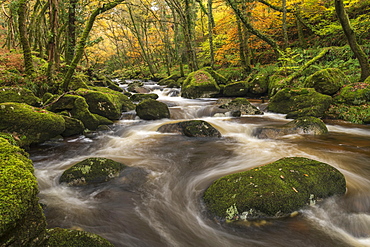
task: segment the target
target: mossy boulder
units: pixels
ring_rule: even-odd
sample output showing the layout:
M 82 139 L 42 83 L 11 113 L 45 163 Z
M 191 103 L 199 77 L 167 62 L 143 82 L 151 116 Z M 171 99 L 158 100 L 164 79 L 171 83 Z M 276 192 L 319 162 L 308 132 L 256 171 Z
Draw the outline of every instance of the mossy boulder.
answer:
M 213 96 L 219 93 L 220 89 L 215 80 L 209 73 L 203 70 L 199 70 L 189 74 L 182 86 L 182 96 L 186 98 L 192 98 L 190 99 L 199 98 L 208 98 Z
M 178 79 L 182 77 L 178 74 L 173 74 L 169 76 L 160 80 L 157 84 L 160 85 L 169 87 L 170 83 L 172 85 L 174 85 L 175 82 L 177 84 Z M 179 86 L 181 86 L 180 84 Z
M 60 134 L 64 137 L 67 137 L 75 135 L 78 135 L 83 133 L 85 128 L 83 124 L 80 120 L 66 116 L 62 115 L 65 121 L 65 129 L 63 133 Z
M 37 196 L 38 192 L 37 180 L 33 174 L 33 168 L 32 161 L 28 158 L 28 154 L 22 149 L 16 146 L 11 145 L 6 139 L 0 138 L 0 246 L 40 246 L 46 236 L 45 228 L 46 224 L 42 209 L 39 204 Z
M 273 112 L 287 114 L 287 118 L 297 118 L 303 116 L 309 116 L 320 117 L 324 116 L 325 111 L 328 109 L 332 101 L 332 97 L 317 92 L 312 88 L 285 88 L 276 93 L 271 99 L 268 106 L 268 110 Z
M 36 97 L 33 92 L 27 89 L 18 87 L 0 87 L 0 103 L 10 102 L 25 103 L 32 106 L 39 106 L 41 102 L 40 98 Z
M 224 85 L 228 84 L 228 79 L 210 67 L 204 67 L 200 70 L 203 70 L 209 73 L 215 80 L 218 85 Z
M 270 97 L 274 96 L 277 92 L 283 89 L 288 87 L 288 86 L 285 80 L 285 77 L 281 75 L 277 74 L 276 74 L 269 77 L 268 92 L 268 96 Z
M 90 233 L 83 231 L 74 230 L 58 228 L 47 229 L 48 238 L 46 242 L 41 246 L 48 247 L 70 247 L 74 246 L 83 247 L 114 247 L 111 243 L 105 239 L 95 234 Z
M 121 171 L 126 168 L 126 165 L 106 158 L 88 158 L 74 165 L 65 171 L 63 173 L 60 178 L 60 183 L 66 183 L 70 186 L 79 186 L 95 184 L 99 183 L 106 182 L 116 177 L 118 177 Z
M 280 217 L 288 215 L 317 200 L 336 195 L 343 195 L 346 191 L 346 182 L 344 176 L 335 168 L 325 163 L 301 157 L 287 157 L 266 165 L 254 168 L 250 170 L 225 176 L 212 183 L 206 190 L 203 197 L 205 203 L 209 211 L 215 215 L 229 220 L 242 219 L 249 219 L 265 217 Z
M 68 85 L 68 90 L 74 91 L 75 90 L 82 88 L 87 89 L 88 87 L 89 79 L 88 75 L 81 73 L 76 73 L 72 78 L 70 83 Z
M 137 116 L 138 116 L 142 119 L 147 120 L 155 120 L 165 118 L 170 118 L 170 112 L 168 107 L 165 103 L 152 99 L 147 99 L 142 101 L 136 106 L 136 110 Z
M 356 83 L 350 84 L 342 88 L 339 93 L 336 97 L 334 97 L 335 102 L 339 103 L 343 103 L 352 105 L 356 105 L 369 104 L 370 102 L 370 84 L 363 82 L 358 82 Z
M 77 94 L 85 98 L 87 104 L 90 112 L 107 118 L 111 120 L 118 120 L 120 117 L 123 111 L 126 111 L 134 109 L 134 106 L 127 96 L 119 92 L 106 88 L 96 87 L 88 89 L 80 89 L 76 91 Z
M 288 123 L 283 125 L 271 126 L 265 126 L 254 129 L 253 135 L 261 139 L 269 138 L 274 139 L 285 135 L 294 134 L 322 135 L 328 133 L 328 130 L 325 124 L 321 119 L 313 117 L 307 116 L 309 117 L 301 117 L 294 120 Z
M 191 120 L 189 121 L 185 121 L 176 123 L 161 125 L 163 126 L 159 127 L 157 131 L 161 132 L 162 133 L 174 133 L 187 136 L 190 137 L 221 137 L 221 134 L 217 129 L 207 122 L 202 120 Z
M 127 89 L 129 92 L 138 93 L 144 93 L 146 92 L 141 92 L 142 90 L 143 85 L 144 87 L 144 83 L 140 81 L 134 81 L 132 82 L 128 85 Z
M 223 101 L 223 103 L 218 107 L 222 109 L 227 109 L 228 111 L 233 112 L 239 111 L 241 115 L 263 115 L 264 113 L 256 107 L 251 104 L 246 98 L 236 98 L 232 100 Z
M 151 99 L 155 100 L 158 99 L 159 96 L 158 95 L 154 93 L 144 94 L 136 93 L 138 94 L 131 94 L 133 95 L 129 98 L 134 102 L 139 102 L 146 99 Z
M 264 95 L 267 94 L 269 86 L 269 76 L 263 73 L 258 73 L 249 83 L 249 88 L 247 96 L 250 97 L 259 97 Z
M 240 82 L 236 82 L 226 85 L 223 89 L 223 95 L 229 97 L 236 97 L 247 96 L 247 95 L 249 88 L 249 83 L 246 81 L 238 81 Z
M 0 106 L 0 114 L 1 118 L 0 125 L 0 131 L 11 133 L 16 133 L 21 139 L 22 145 L 27 146 L 31 144 L 44 142 L 62 133 L 65 129 L 65 121 L 63 117 L 50 111 L 30 106 L 24 103 L 2 103 Z
M 304 83 L 304 87 L 310 88 L 314 88 L 317 92 L 324 94 L 331 95 L 333 95 L 339 91 L 342 86 L 349 83 L 349 81 L 345 74 L 340 70 L 337 68 L 326 68 L 328 69 L 323 69 L 316 72 L 307 78 Z
M 84 98 L 81 96 L 66 94 L 50 105 L 47 108 L 49 111 L 58 112 L 68 111 L 68 114 L 72 117 L 80 120 L 84 124 L 85 128 L 92 130 L 96 130 L 101 123 L 100 122 L 96 115 L 92 114 L 89 109 L 89 106 Z

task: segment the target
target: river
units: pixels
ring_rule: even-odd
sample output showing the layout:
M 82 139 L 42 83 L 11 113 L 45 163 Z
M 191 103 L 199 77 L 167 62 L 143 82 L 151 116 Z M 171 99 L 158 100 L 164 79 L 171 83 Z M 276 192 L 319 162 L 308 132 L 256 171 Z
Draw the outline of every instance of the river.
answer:
M 170 97 L 166 92 L 153 87 L 154 92 L 159 94 L 159 100 L 170 105 L 171 119 L 148 121 L 133 118 L 131 113 L 124 114 L 122 120 L 117 121 L 110 130 L 72 138 L 44 143 L 30 151 L 40 189 L 40 201 L 44 206 L 48 227 L 59 227 L 86 230 L 100 235 L 106 238 L 116 246 L 159 247 L 167 247 L 282 246 L 286 247 L 323 246 L 370 246 L 370 126 L 347 124 L 334 121 L 327 123 L 329 134 L 320 136 L 290 135 L 274 140 L 266 139 L 258 139 L 252 136 L 252 132 L 255 127 L 271 124 L 283 124 L 289 121 L 281 114 L 267 113 L 257 116 L 243 116 L 239 118 L 219 117 L 212 117 L 215 111 L 215 99 L 198 99 L 192 100 L 179 97 Z M 347 183 L 347 194 L 339 198 L 330 198 L 313 206 L 309 206 L 301 210 L 299 216 L 283 219 L 230 225 L 209 217 L 202 202 L 202 194 L 207 187 L 219 177 L 269 163 L 288 156 L 306 157 L 327 163 L 337 168 L 345 175 Z M 58 180 L 63 171 L 72 165 L 89 157 L 106 157 L 130 166 L 121 177 L 97 186 L 85 187 L 69 187 L 59 184 Z M 160 133 L 156 131 L 161 125 L 181 119 L 201 119 L 209 122 L 221 132 L 223 138 L 193 138 L 165 133 Z M 263 109 L 265 104 L 255 101 L 255 105 Z

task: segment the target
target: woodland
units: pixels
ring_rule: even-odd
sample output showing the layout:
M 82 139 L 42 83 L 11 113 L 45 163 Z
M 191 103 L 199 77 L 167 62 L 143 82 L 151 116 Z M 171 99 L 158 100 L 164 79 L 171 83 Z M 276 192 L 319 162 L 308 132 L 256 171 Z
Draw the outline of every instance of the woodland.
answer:
M 286 75 L 300 71 L 296 79 L 323 68 L 338 68 L 347 74 L 352 82 L 364 81 L 370 73 L 368 58 L 370 33 L 369 0 L 238 0 L 160 0 L 156 1 L 136 0 L 127 1 L 27 0 L 3 1 L 2 3 L 1 20 L 1 34 L 2 40 L 0 68 L 2 86 L 17 85 L 24 85 L 40 95 L 47 91 L 65 90 L 72 77 L 90 71 L 112 77 L 125 78 L 160 79 L 175 73 L 182 75 L 206 66 L 216 69 L 229 79 L 242 80 L 248 77 L 251 73 L 262 72 L 269 74 L 280 70 Z M 305 70 L 300 72 L 302 65 L 327 48 L 325 56 Z

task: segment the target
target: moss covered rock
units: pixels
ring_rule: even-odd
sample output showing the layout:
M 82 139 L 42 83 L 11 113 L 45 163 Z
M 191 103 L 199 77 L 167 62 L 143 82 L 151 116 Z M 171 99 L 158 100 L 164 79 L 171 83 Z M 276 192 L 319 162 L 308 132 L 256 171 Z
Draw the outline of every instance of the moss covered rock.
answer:
M 356 105 L 369 104 L 370 102 L 370 84 L 363 82 L 359 82 L 357 83 L 349 84 L 341 89 L 338 95 L 334 98 L 335 102 L 340 103 L 344 103 L 352 105 Z
M 64 137 L 66 137 L 82 134 L 85 128 L 83 124 L 80 120 L 66 116 L 62 116 L 65 120 L 65 129 L 63 133 L 60 134 Z
M 63 117 L 50 111 L 30 106 L 23 103 L 2 103 L 0 106 L 0 113 L 1 117 L 0 126 L 0 131 L 11 133 L 15 132 L 22 137 L 22 145 L 29 145 L 35 143 L 41 143 L 61 134 L 65 129 L 65 121 Z
M 0 87 L 0 103 L 10 102 L 25 103 L 32 106 L 39 106 L 41 102 L 40 98 L 36 97 L 33 93 L 33 92 L 27 89 L 18 87 Z
M 267 109 L 270 111 L 280 113 L 287 114 L 287 118 L 295 118 L 303 116 L 309 116 L 320 117 L 324 116 L 324 112 L 328 109 L 333 99 L 330 96 L 318 93 L 312 88 L 285 88 L 276 93 L 271 99 Z
M 223 104 L 220 105 L 219 108 L 224 109 L 226 109 L 232 112 L 239 111 L 241 115 L 263 115 L 264 113 L 254 106 L 245 98 L 238 98 L 231 100 L 227 100 L 227 102 L 223 101 Z
M 164 103 L 151 99 L 147 99 L 142 101 L 136 106 L 136 110 L 137 116 L 138 116 L 142 119 L 147 120 L 155 120 L 165 118 L 170 118 L 170 112 L 168 106 Z
M 110 159 L 102 158 L 88 158 L 74 165 L 65 171 L 60 178 L 60 183 L 66 183 L 71 186 L 77 186 L 95 184 L 105 182 L 119 176 L 120 172 L 126 167 L 125 165 L 114 161 Z
M 282 136 L 292 134 L 303 134 L 316 135 L 320 135 L 328 133 L 328 130 L 325 124 L 321 119 L 313 117 L 300 117 L 288 123 L 283 125 L 273 126 L 265 126 L 254 129 L 253 135 L 261 139 L 269 138 L 273 139 Z
M 158 95 L 154 93 L 144 94 L 136 93 L 138 94 L 133 94 L 130 98 L 131 100 L 135 102 L 139 102 L 146 99 L 151 99 L 155 100 L 158 99 L 159 96 Z
M 260 73 L 256 75 L 249 83 L 248 97 L 259 97 L 264 95 L 267 94 L 269 86 L 269 76 L 263 73 Z
M 279 217 L 287 215 L 319 199 L 326 198 L 335 195 L 343 195 L 346 191 L 346 182 L 344 176 L 335 168 L 325 163 L 301 157 L 288 157 L 261 167 L 257 167 L 247 171 L 225 176 L 212 183 L 206 190 L 203 197 L 205 203 L 209 211 L 213 214 L 230 220 L 237 219 L 243 219 L 263 217 Z
M 169 76 L 160 80 L 157 84 L 160 85 L 170 87 L 170 85 L 182 86 L 180 85 L 182 84 L 178 85 L 177 81 L 182 77 L 178 74 L 173 74 Z
M 335 119 L 339 119 L 347 121 L 358 124 L 369 124 L 370 122 L 370 104 L 354 105 L 343 104 L 339 104 L 335 103 L 337 104 L 332 104 L 326 113 L 326 117 L 329 118 Z
M 270 97 L 274 96 L 277 92 L 283 89 L 288 87 L 288 85 L 285 80 L 285 77 L 281 75 L 277 74 L 276 74 L 269 77 L 268 92 L 268 96 Z
M 321 70 L 320 70 L 316 72 L 307 78 L 304 83 L 304 87 L 310 88 L 314 88 L 317 92 L 324 94 L 330 95 L 334 95 L 342 86 L 349 83 L 349 81 L 345 74 L 340 70 L 337 68 L 329 68 Z
M 192 120 L 190 121 L 186 121 L 175 123 L 162 125 L 157 131 L 164 133 L 174 133 L 182 135 L 185 135 L 189 137 L 221 137 L 221 134 L 217 129 L 207 122 L 202 120 Z
M 52 104 L 47 107 L 48 110 L 55 112 L 59 112 L 68 111 L 69 115 L 74 118 L 78 119 L 84 124 L 85 128 L 92 130 L 96 130 L 100 124 L 101 124 L 99 120 L 95 115 L 90 112 L 89 107 L 86 101 L 83 97 L 75 95 L 66 94 L 60 98 Z
M 209 73 L 203 70 L 199 70 L 189 74 L 187 78 L 184 82 L 182 86 L 182 96 L 186 98 L 206 98 L 211 97 L 219 93 L 220 89 L 215 80 Z
M 48 238 L 46 242 L 41 246 L 48 247 L 71 247 L 75 246 L 82 247 L 114 247 L 111 243 L 105 239 L 95 234 L 90 233 L 83 231 L 74 230 L 58 228 L 47 229 Z
M 226 85 L 223 89 L 223 95 L 229 97 L 236 97 L 247 96 L 250 84 L 246 81 L 240 81 L 238 82 L 233 83 Z
M 107 118 L 111 120 L 118 120 L 123 112 L 121 111 L 126 111 L 134 109 L 134 106 L 127 96 L 119 92 L 107 88 L 95 87 L 90 89 L 80 89 L 76 91 L 77 94 L 85 98 L 87 104 L 90 112 L 100 115 Z
M 228 84 L 228 82 L 227 78 L 222 75 L 210 67 L 204 67 L 200 70 L 203 70 L 209 73 L 215 80 L 218 85 L 224 85 Z
M 45 232 L 46 222 L 37 198 L 38 190 L 36 178 L 33 174 L 33 168 L 32 161 L 28 158 L 28 154 L 22 149 L 16 146 L 11 145 L 7 140 L 0 138 L 0 246 L 39 246 L 45 238 Z

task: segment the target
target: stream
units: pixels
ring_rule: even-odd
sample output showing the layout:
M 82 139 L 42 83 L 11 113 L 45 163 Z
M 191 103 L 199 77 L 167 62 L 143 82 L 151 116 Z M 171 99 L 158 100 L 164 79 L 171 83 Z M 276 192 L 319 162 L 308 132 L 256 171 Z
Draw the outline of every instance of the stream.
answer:
M 34 148 L 30 151 L 39 185 L 39 200 L 45 207 L 45 214 L 49 228 L 58 227 L 80 229 L 98 234 L 107 239 L 116 246 L 159 247 L 177 247 L 282 246 L 286 247 L 323 246 L 370 246 L 370 126 L 349 124 L 335 121 L 326 122 L 330 133 L 320 136 L 296 135 L 288 135 L 275 140 L 267 139 L 258 139 L 252 136 L 253 129 L 259 126 L 274 124 L 284 124 L 288 122 L 284 115 L 265 112 L 265 115 L 245 116 L 238 118 L 212 116 L 216 113 L 215 99 L 187 99 L 176 96 L 176 92 L 161 89 L 155 85 L 147 85 L 160 96 L 158 100 L 166 103 L 170 106 L 171 118 L 153 121 L 146 121 L 134 118 L 132 112 L 124 113 L 122 119 L 115 122 L 109 131 L 104 131 L 83 136 L 51 141 Z M 247 222 L 236 225 L 231 225 L 217 220 L 209 216 L 202 201 L 202 193 L 213 181 L 225 175 L 243 171 L 275 161 L 288 156 L 306 157 L 330 164 L 340 170 L 345 176 L 347 183 L 347 192 L 345 196 L 327 199 L 313 206 L 306 206 L 297 217 L 257 222 Z M 96 186 L 80 187 L 69 187 L 58 182 L 63 171 L 76 163 L 90 157 L 106 157 L 130 166 L 121 177 Z M 201 119 L 210 123 L 221 132 L 223 138 L 194 138 L 155 131 L 163 124 L 180 120 Z M 264 109 L 266 104 L 259 102 L 253 102 L 258 107 Z

